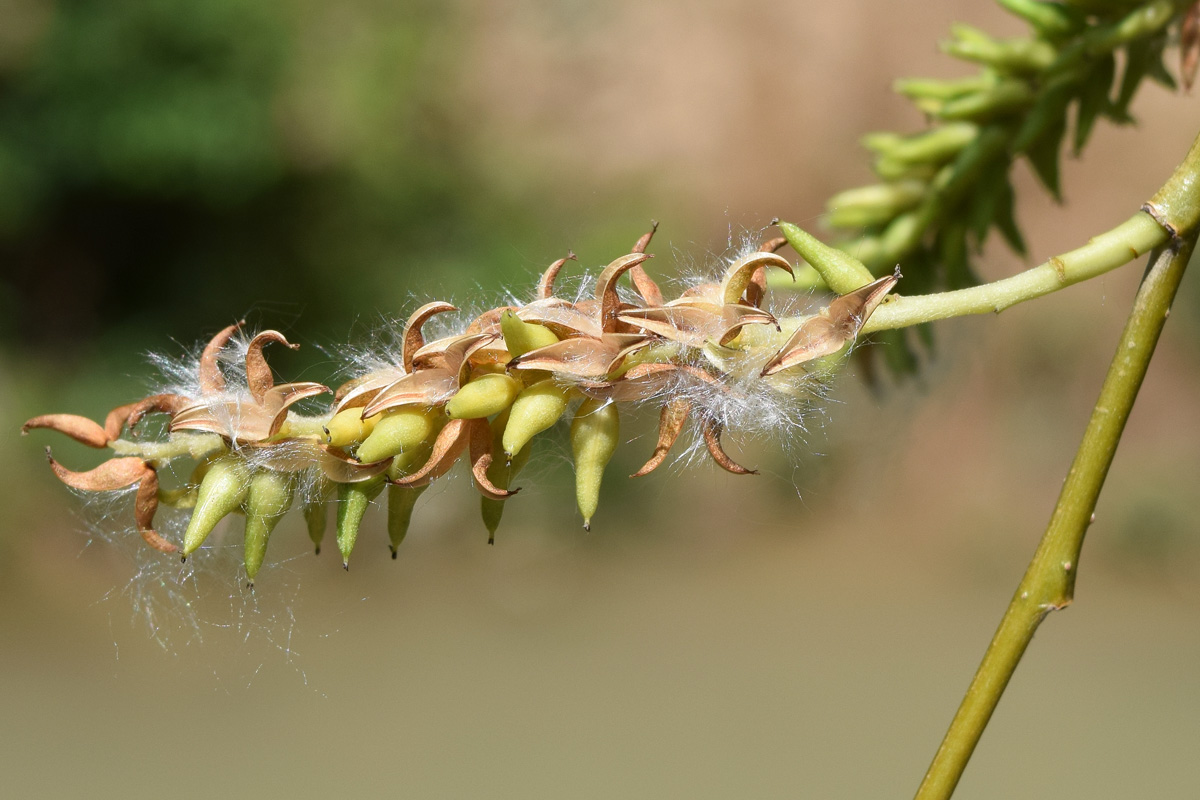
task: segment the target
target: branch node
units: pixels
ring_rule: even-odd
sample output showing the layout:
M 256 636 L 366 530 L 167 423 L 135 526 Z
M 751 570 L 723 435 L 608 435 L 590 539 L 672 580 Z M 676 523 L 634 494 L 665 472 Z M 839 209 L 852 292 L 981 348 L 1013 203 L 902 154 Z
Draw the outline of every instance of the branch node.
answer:
M 1167 219 L 1167 213 L 1152 201 L 1144 203 L 1141 209 L 1155 220 L 1169 235 L 1173 245 L 1179 241 L 1179 236 L 1176 229 Z

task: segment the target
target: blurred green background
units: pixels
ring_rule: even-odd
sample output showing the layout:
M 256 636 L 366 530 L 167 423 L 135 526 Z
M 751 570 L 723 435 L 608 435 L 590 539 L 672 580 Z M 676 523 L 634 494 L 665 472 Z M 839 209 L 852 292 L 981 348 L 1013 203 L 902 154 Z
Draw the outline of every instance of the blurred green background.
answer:
M 857 137 L 872 128 L 916 129 L 922 121 L 887 89 L 898 74 L 949 74 L 933 42 L 956 19 L 1014 35 L 1020 28 L 992 8 L 957 0 L 921 4 L 716 2 L 484 3 L 115 0 L 105 3 L 0 0 L 0 423 L 0 479 L 7 508 L 0 529 L 0 763 L 13 796 L 367 795 L 400 792 L 413 797 L 900 797 L 914 790 L 1041 531 L 1102 377 L 1139 274 L 1136 266 L 994 318 L 946 322 L 921 379 L 874 394 L 849 374 L 798 453 L 750 443 L 742 455 L 765 474 L 739 479 L 702 464 L 626 481 L 651 448 L 649 419 L 631 425 L 591 535 L 577 527 L 563 440 L 546 443 L 489 549 L 469 485 L 459 479 L 426 494 L 399 561 L 389 560 L 378 513 L 347 574 L 329 557 L 312 558 L 298 519 L 284 521 L 253 594 L 239 589 L 231 559 L 178 593 L 137 577 L 141 545 L 90 544 L 80 504 L 44 468 L 45 443 L 80 467 L 93 456 L 47 435 L 17 436 L 24 418 L 55 410 L 95 417 L 145 393 L 145 351 L 176 353 L 242 315 L 306 345 L 271 359 L 284 378 L 332 380 L 340 349 L 429 298 L 481 304 L 527 288 L 543 266 L 572 247 L 591 268 L 625 251 L 652 218 L 661 220 L 656 274 L 707 261 L 776 215 L 818 228 L 824 196 L 870 179 Z M 1073 609 L 1049 620 L 1019 671 L 960 788 L 961 798 L 1191 796 L 1200 793 L 1200 554 L 1194 498 L 1200 445 L 1194 410 L 1200 390 L 1200 292 L 1192 275 L 1172 317 L 1091 530 Z M 1195 99 L 1147 88 L 1136 104 L 1140 128 L 1101 131 L 1083 159 L 1065 164 L 1066 208 L 1054 207 L 1023 174 L 1020 213 L 1034 255 L 1063 251 L 1125 218 L 1170 173 L 1200 125 Z M 982 268 L 990 279 L 1024 267 L 996 247 Z

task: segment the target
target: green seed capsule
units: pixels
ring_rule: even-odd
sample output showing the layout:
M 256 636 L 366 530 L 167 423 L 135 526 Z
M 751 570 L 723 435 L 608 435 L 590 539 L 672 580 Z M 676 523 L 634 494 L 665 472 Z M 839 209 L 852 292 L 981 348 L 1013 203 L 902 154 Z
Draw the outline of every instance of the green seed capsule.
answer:
M 196 502 L 198 493 L 196 486 L 184 486 L 174 489 L 158 489 L 158 499 L 160 504 L 181 510 L 193 508 Z
M 522 383 L 506 373 L 489 373 L 481 376 L 462 386 L 458 391 L 446 404 L 447 415 L 452 419 L 475 419 L 487 417 L 507 409 L 514 401 L 522 389 Z
M 323 497 L 303 504 L 303 512 L 309 536 L 313 543 L 316 555 L 320 553 L 321 544 L 327 527 L 327 500 Z
M 513 408 L 499 415 L 491 422 L 492 436 L 491 450 L 493 459 L 487 470 L 487 478 L 495 486 L 502 489 L 509 489 L 512 481 L 528 461 L 532 447 L 525 445 L 514 456 L 508 456 L 504 451 L 503 441 L 508 431 L 513 412 L 516 408 L 515 402 Z M 481 496 L 480 512 L 489 534 L 489 545 L 494 543 L 495 534 L 502 518 L 507 500 Z
M 424 441 L 394 457 L 386 473 L 389 479 L 394 480 L 407 475 L 419 468 L 429 459 L 432 451 L 432 440 L 435 436 L 431 436 L 429 440 Z M 435 426 L 435 433 L 440 430 L 442 426 Z
M 840 294 L 846 294 L 872 281 L 874 277 L 862 263 L 850 255 L 820 241 L 794 224 L 782 222 L 778 225 L 790 244 L 821 276 L 829 287 Z
M 338 547 L 343 559 L 343 565 L 347 570 L 350 556 L 355 546 L 362 520 L 371 502 L 384 488 L 385 478 L 381 475 L 363 482 L 338 485 L 337 529 L 336 536 Z
M 498 457 L 494 459 L 487 472 L 489 480 L 498 488 L 507 489 L 511 487 L 511 483 L 517 476 L 528 462 L 532 449 L 528 444 L 508 461 Z M 489 535 L 489 544 L 494 544 L 495 534 L 501 521 L 507 501 L 484 496 L 480 498 L 481 504 L 481 516 Z
M 570 390 L 548 378 L 522 390 L 513 402 L 502 435 L 501 448 L 506 460 L 510 459 L 530 442 L 534 436 L 552 427 L 562 416 L 568 405 Z
M 249 580 L 253 581 L 262 565 L 271 532 L 290 507 L 293 496 L 293 484 L 288 475 L 267 470 L 256 473 L 250 480 L 249 488 L 244 505 L 246 516 L 244 551 L 244 562 Z
M 584 521 L 584 529 L 590 529 L 590 521 L 598 507 L 600 488 L 604 470 L 614 454 L 619 441 L 619 417 L 616 404 L 590 398 L 582 403 L 577 411 L 571 426 L 571 440 L 576 473 L 576 492 L 577 504 Z
M 200 484 L 195 507 L 184 536 L 182 555 L 186 557 L 199 548 L 221 519 L 239 508 L 247 496 L 250 470 L 245 461 L 238 457 L 230 455 L 215 459 L 209 466 Z
M 408 532 L 415 503 L 428 486 L 410 487 L 389 484 L 388 489 L 388 515 L 387 522 L 392 558 L 397 558 L 397 550 Z
M 511 309 L 501 313 L 500 324 L 505 342 L 505 347 L 514 358 L 533 350 L 553 344 L 559 341 L 558 337 L 551 331 L 543 325 L 522 321 Z
M 408 406 L 384 412 L 372 431 L 358 448 L 357 457 L 364 464 L 378 462 L 399 454 L 418 445 L 432 436 L 435 430 L 432 412 L 427 409 Z
M 326 433 L 326 443 L 340 447 L 347 446 L 357 442 L 362 442 L 371 434 L 381 415 L 375 415 L 365 420 L 361 418 L 362 408 L 350 408 L 342 411 L 333 416 L 325 427 Z

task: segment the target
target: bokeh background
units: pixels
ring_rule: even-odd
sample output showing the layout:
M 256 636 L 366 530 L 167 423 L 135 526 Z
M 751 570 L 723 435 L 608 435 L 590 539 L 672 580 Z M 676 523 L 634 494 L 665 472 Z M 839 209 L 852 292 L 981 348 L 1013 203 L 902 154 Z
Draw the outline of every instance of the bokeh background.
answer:
M 97 416 L 144 393 L 147 351 L 177 353 L 241 315 L 286 332 L 303 350 L 271 356 L 287 379 L 330 379 L 340 350 L 431 297 L 474 301 L 519 289 L 570 247 L 592 268 L 623 252 L 654 218 L 662 221 L 655 270 L 709 260 L 777 215 L 819 229 L 825 196 L 871 179 L 856 138 L 870 129 L 918 129 L 922 120 L 888 89 L 896 75 L 956 75 L 934 42 L 957 19 L 1015 35 L 1018 25 L 982 3 L 548 2 L 229 0 L 0 1 L 0 652 L 0 773 L 11 796 L 384 795 L 419 797 L 900 797 L 914 790 L 1040 534 L 1102 378 L 1140 273 L 1136 266 L 996 317 L 943 323 L 919 378 L 873 391 L 849 373 L 801 449 L 749 443 L 742 456 L 764 475 L 740 479 L 703 464 L 626 481 L 652 445 L 643 419 L 614 463 L 592 534 L 578 528 L 563 438 L 545 444 L 490 548 L 467 480 L 454 480 L 425 495 L 399 561 L 387 559 L 381 514 L 369 519 L 349 574 L 331 556 L 312 557 L 298 517 L 283 522 L 253 594 L 238 588 L 233 560 L 220 554 L 181 592 L 139 577 L 140 543 L 114 544 L 89 536 L 94 519 L 44 468 L 46 442 L 79 467 L 95 456 L 49 435 L 18 437 L 20 421 L 50 410 Z M 962 798 L 1188 796 L 1200 795 L 1200 553 L 1195 489 L 1200 471 L 1200 289 L 1191 275 L 1170 321 L 1090 532 L 1074 607 L 1045 623 L 959 788 Z M 1136 102 L 1137 129 L 1100 129 L 1084 157 L 1065 164 L 1066 207 L 1055 207 L 1021 168 L 1019 214 L 1035 256 L 1050 256 L 1126 218 L 1172 170 L 1200 125 L 1198 101 L 1148 86 Z M 982 261 L 985 278 L 1025 266 L 997 246 Z

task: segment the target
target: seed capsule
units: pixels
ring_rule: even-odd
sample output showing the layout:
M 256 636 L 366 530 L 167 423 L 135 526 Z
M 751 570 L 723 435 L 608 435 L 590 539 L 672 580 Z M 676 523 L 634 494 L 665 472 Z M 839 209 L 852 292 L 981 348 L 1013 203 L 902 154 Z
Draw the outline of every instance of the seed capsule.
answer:
M 425 408 L 405 406 L 384 413 L 375 425 L 373 430 L 358 448 L 357 455 L 358 460 L 363 463 L 374 463 L 399 454 L 418 445 L 433 435 L 435 428 L 432 412 Z
M 388 489 L 388 515 L 387 522 L 392 558 L 397 558 L 397 550 L 408 532 L 415 503 L 428 486 L 410 487 L 389 484 Z
M 497 417 L 491 424 L 492 434 L 491 452 L 494 456 L 486 471 L 486 477 L 496 487 L 505 490 L 509 489 L 512 481 L 527 463 L 532 448 L 524 444 L 513 457 L 503 452 L 503 439 L 511 425 L 512 413 L 517 407 L 515 402 L 513 408 Z M 494 544 L 495 534 L 501 521 L 507 499 L 482 495 L 480 507 L 481 516 L 489 535 L 489 544 Z
M 511 309 L 503 312 L 500 317 L 500 324 L 505 342 L 505 346 L 511 356 L 515 358 L 527 352 L 556 343 L 559 339 L 555 334 L 543 325 L 522 321 Z
M 849 254 L 825 244 L 794 224 L 781 222 L 779 227 L 790 244 L 821 276 L 829 287 L 839 293 L 849 292 L 873 280 L 872 274 L 862 263 Z
M 339 550 L 342 556 L 344 568 L 348 569 L 348 562 L 356 542 L 362 520 L 372 500 L 382 491 L 385 481 L 384 476 L 380 475 L 364 482 L 338 485 L 337 531 L 336 537 Z
M 615 452 L 619 439 L 619 415 L 615 404 L 590 398 L 583 402 L 577 411 L 571 426 L 571 440 L 576 473 L 576 494 L 578 508 L 584 519 L 584 528 L 590 530 L 590 521 L 598 507 L 600 488 L 604 470 Z
M 182 555 L 186 557 L 199 548 L 221 519 L 239 508 L 246 498 L 248 491 L 249 468 L 244 460 L 232 455 L 219 458 L 211 462 L 200 484 L 195 507 L 184 536 Z
M 334 415 L 326 426 L 327 438 L 325 442 L 334 446 L 343 447 L 358 442 L 363 442 L 373 431 L 380 418 L 379 414 L 362 420 L 362 408 L 357 407 L 346 409 Z
M 508 461 L 498 458 L 494 460 L 488 470 L 488 479 L 498 487 L 504 489 L 510 488 L 512 482 L 528 462 L 532 448 L 527 445 Z M 507 500 L 481 496 L 481 516 L 489 535 L 488 544 L 494 544 L 495 534 L 501 521 Z
M 490 373 L 481 376 L 462 386 L 458 391 L 446 404 L 447 415 L 452 419 L 480 419 L 496 414 L 508 408 L 517 397 L 522 388 L 521 382 L 506 373 Z
M 244 549 L 244 562 L 249 580 L 253 581 L 263 562 L 269 537 L 273 529 L 289 508 L 293 497 L 293 483 L 287 475 L 267 470 L 258 472 L 251 478 L 244 506 L 246 518 Z
M 321 544 L 327 527 L 327 500 L 323 497 L 304 503 L 302 511 L 306 522 L 307 530 L 316 554 L 320 553 Z
M 501 444 L 506 460 L 510 460 L 528 444 L 534 436 L 552 427 L 562 416 L 568 405 L 570 390 L 547 378 L 523 389 L 513 402 L 503 432 Z

